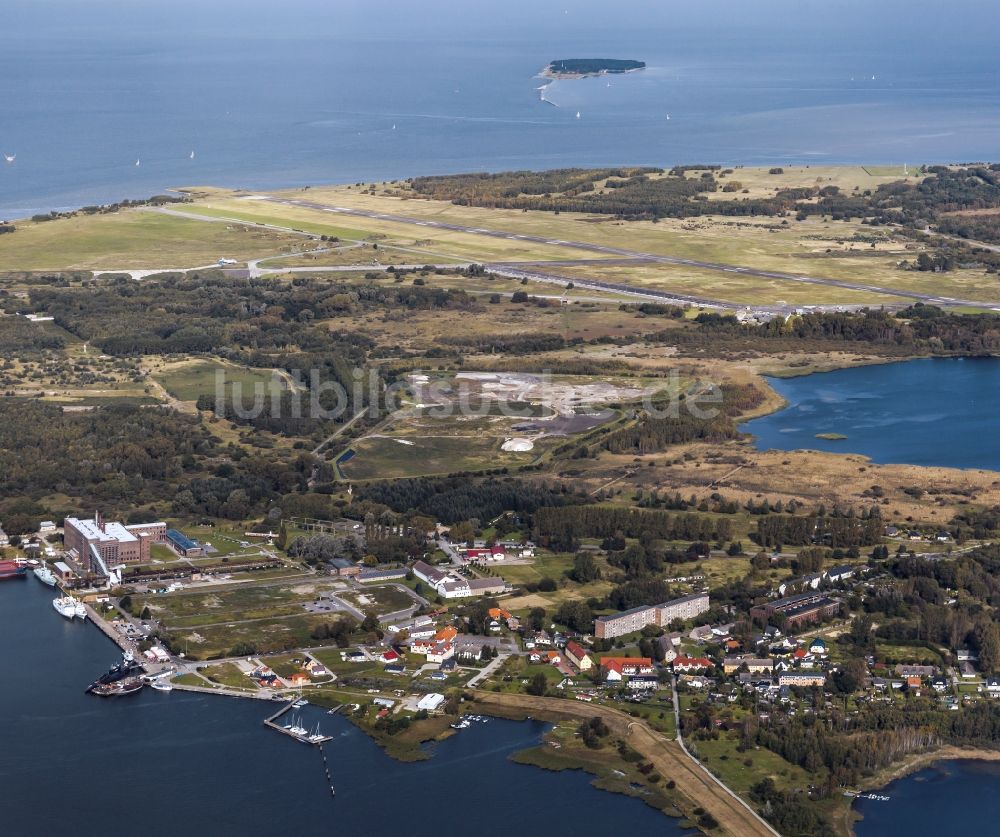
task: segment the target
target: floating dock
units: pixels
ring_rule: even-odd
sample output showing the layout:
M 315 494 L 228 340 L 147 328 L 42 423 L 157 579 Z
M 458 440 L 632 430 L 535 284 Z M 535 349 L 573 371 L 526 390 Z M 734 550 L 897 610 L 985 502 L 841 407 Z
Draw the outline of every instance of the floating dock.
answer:
M 311 735 L 307 732 L 304 734 L 289 729 L 277 723 L 277 720 L 283 716 L 296 706 L 298 699 L 289 703 L 264 721 L 264 725 L 290 737 L 302 743 L 316 746 L 320 746 L 328 741 L 332 740 L 332 736 L 328 736 L 316 734 Z

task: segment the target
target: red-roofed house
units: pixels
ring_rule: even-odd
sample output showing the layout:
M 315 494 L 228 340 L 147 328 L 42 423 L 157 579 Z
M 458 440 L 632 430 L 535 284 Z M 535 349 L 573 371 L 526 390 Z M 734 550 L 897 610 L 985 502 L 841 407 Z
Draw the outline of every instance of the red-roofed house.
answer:
M 429 663 L 441 663 L 455 655 L 455 649 L 453 643 L 449 641 L 419 639 L 413 641 L 411 645 L 411 651 L 416 654 L 425 655 Z
M 672 671 L 688 673 L 709 670 L 712 666 L 711 661 L 704 657 L 694 658 L 683 656 L 677 656 L 671 663 Z
M 583 647 L 576 642 L 571 640 L 565 645 L 565 652 L 567 660 L 581 673 L 589 670 L 593 667 L 593 662 Z
M 394 650 L 390 648 L 385 651 L 381 656 L 381 661 L 384 663 L 392 663 L 397 662 L 400 658 L 399 654 Z
M 457 630 L 451 626 L 447 626 L 435 632 L 434 640 L 439 641 L 453 641 L 457 636 Z
M 601 657 L 600 662 L 603 679 L 607 682 L 618 682 L 633 677 L 650 675 L 654 672 L 651 658 L 611 657 Z

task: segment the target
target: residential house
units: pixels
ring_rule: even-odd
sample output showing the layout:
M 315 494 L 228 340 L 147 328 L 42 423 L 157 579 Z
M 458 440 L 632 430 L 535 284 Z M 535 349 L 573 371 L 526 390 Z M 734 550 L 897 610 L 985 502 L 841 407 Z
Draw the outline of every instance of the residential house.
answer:
M 897 664 L 894 669 L 897 676 L 904 677 L 916 676 L 917 677 L 932 677 L 940 672 L 935 666 L 925 665 L 917 665 Z
M 778 596 L 784 596 L 789 593 L 810 590 L 817 590 L 824 578 L 824 573 L 816 573 L 800 577 L 786 580 L 780 583 L 777 588 Z
M 819 656 L 825 656 L 827 653 L 827 646 L 824 640 L 820 638 L 816 638 L 811 641 L 808 649 L 810 653 Z
M 789 671 L 778 674 L 778 686 L 796 686 L 803 687 L 824 686 L 826 682 L 826 675 L 822 672 L 793 672 Z
M 320 677 L 329 675 L 329 670 L 321 663 L 313 659 L 309 659 L 303 668 L 313 677 Z
M 665 636 L 656 639 L 658 651 L 658 659 L 660 659 L 665 663 L 669 663 L 677 657 L 678 653 L 673 643 L 669 637 Z
M 576 669 L 582 673 L 592 669 L 593 662 L 585 649 L 576 642 L 571 640 L 565 646 L 565 652 L 566 658 Z
M 826 573 L 827 579 L 832 583 L 839 583 L 853 578 L 858 568 L 848 565 L 841 565 L 829 569 Z
M 748 672 L 755 673 L 765 672 L 770 673 L 774 670 L 774 660 L 766 658 L 756 658 L 744 656 L 725 656 L 723 663 L 723 669 L 725 674 L 731 674 L 739 670 L 745 666 Z
M 429 663 L 440 663 L 447 659 L 451 658 L 455 653 L 454 645 L 451 641 L 430 639 L 431 640 L 415 640 L 411 645 L 411 652 L 425 656 Z
M 652 675 L 654 671 L 652 659 L 648 658 L 618 657 L 601 657 L 600 662 L 601 675 L 605 682 L 612 683 L 626 681 L 632 677 Z
M 703 672 L 711 669 L 713 664 L 709 659 L 702 657 L 698 657 L 694 658 L 686 656 L 678 656 L 670 664 L 672 669 L 675 673 L 680 672 L 686 673 Z
M 446 626 L 436 631 L 434 635 L 435 641 L 454 641 L 457 637 L 458 634 L 457 629 L 452 626 Z

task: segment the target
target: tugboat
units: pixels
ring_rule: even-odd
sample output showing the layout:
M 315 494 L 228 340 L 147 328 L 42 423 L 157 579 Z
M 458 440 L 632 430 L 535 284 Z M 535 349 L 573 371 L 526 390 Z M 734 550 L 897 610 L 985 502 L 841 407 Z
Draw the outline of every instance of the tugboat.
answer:
M 94 682 L 86 691 L 98 694 L 103 694 L 97 690 L 104 686 L 109 686 L 131 677 L 141 670 L 142 666 L 136 662 L 134 658 L 130 653 L 125 652 L 121 662 L 111 668 Z
M 103 697 L 116 697 L 134 693 L 139 691 L 143 688 L 144 684 L 139 677 L 129 677 L 124 679 L 115 681 L 110 683 L 102 683 L 93 685 L 89 691 L 93 694 Z

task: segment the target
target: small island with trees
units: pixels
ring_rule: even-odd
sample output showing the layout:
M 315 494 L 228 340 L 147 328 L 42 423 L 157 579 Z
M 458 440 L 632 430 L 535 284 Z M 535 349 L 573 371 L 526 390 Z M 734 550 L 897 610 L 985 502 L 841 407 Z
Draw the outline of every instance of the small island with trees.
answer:
M 560 79 L 579 78 L 608 74 L 619 74 L 644 69 L 646 64 L 641 61 L 626 59 L 579 58 L 556 60 L 551 62 L 541 74 L 545 77 Z

